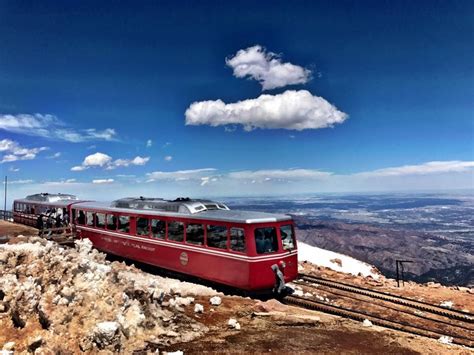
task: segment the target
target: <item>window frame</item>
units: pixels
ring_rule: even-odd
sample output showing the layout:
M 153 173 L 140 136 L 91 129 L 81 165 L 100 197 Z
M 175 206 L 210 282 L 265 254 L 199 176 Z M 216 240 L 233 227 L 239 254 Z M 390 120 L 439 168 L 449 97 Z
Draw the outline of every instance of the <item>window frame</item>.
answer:
M 168 240 L 168 220 L 159 217 L 162 217 L 160 216 L 150 216 L 150 225 L 149 223 L 150 231 L 150 238 L 158 240 Z M 153 221 L 158 221 L 164 223 L 164 234 L 162 238 L 158 237 L 155 236 L 153 230 Z
M 130 215 L 122 214 L 118 214 L 117 217 L 117 227 L 116 232 L 124 234 L 131 234 L 131 227 L 132 219 Z M 128 219 L 128 231 L 121 230 L 120 228 L 121 224 L 120 219 L 122 217 L 127 217 Z
M 206 236 L 206 225 L 203 223 L 190 222 L 186 222 L 185 225 L 185 240 L 184 238 L 185 244 L 188 244 L 202 247 L 206 246 L 207 239 Z M 202 228 L 202 244 L 191 242 L 188 241 L 188 231 L 187 229 L 189 225 L 200 225 Z
M 167 236 L 166 240 L 171 242 L 178 243 L 185 243 L 186 237 L 186 222 L 184 221 L 172 219 L 173 220 L 167 220 L 166 223 L 166 232 L 167 232 L 166 236 Z M 176 240 L 170 239 L 170 235 L 169 230 L 170 230 L 169 225 L 172 223 L 179 223 L 182 225 L 183 229 L 183 235 L 182 240 Z
M 233 227 L 228 228 L 228 236 L 229 250 L 234 253 L 247 254 L 248 250 L 247 245 L 248 244 L 247 241 L 246 234 L 247 236 L 246 230 L 245 228 L 236 226 L 231 226 Z M 232 245 L 231 241 L 232 235 L 231 236 L 232 229 L 237 229 L 242 231 L 243 232 L 244 250 L 242 251 L 232 249 Z
M 106 230 L 106 213 L 102 212 L 95 212 L 94 215 L 95 228 L 102 229 Z M 98 225 L 99 219 L 98 215 L 103 215 L 104 217 L 104 221 L 103 226 L 100 226 Z
M 278 229 L 279 237 L 279 238 L 281 245 L 282 251 L 286 252 L 290 252 L 296 250 L 297 248 L 296 241 L 296 237 L 294 227 L 295 226 L 291 223 L 287 223 L 289 224 L 281 224 Z M 291 238 L 293 244 L 293 248 L 291 249 L 285 249 L 282 236 L 281 233 L 282 228 L 289 226 L 291 230 L 292 235 Z
M 279 225 L 263 225 L 261 226 L 255 226 L 253 229 L 253 239 L 255 247 L 256 254 L 259 255 L 267 255 L 279 253 L 280 251 L 281 238 L 279 238 Z M 272 244 L 272 248 L 276 246 L 276 250 L 259 252 L 259 248 L 257 246 L 257 238 L 256 234 L 257 230 L 261 230 L 259 229 L 274 229 L 274 235 L 276 239 L 276 245 Z M 264 234 L 264 238 L 265 240 L 265 236 Z
M 206 223 L 205 226 L 205 246 L 212 249 L 221 251 L 223 250 L 230 251 L 229 247 L 230 239 L 230 229 L 228 225 Z M 215 246 L 209 245 L 209 230 L 208 230 L 210 226 L 217 227 L 222 227 L 226 229 L 226 239 L 225 248 L 220 248 Z
M 117 217 L 118 215 L 114 213 L 106 213 L 106 230 L 111 231 L 117 232 L 118 219 Z M 109 216 L 114 217 L 115 217 L 115 229 L 110 229 L 109 226 L 108 220 Z
M 150 224 L 151 219 L 149 217 L 145 216 L 137 216 L 135 219 L 135 235 L 139 237 L 150 237 L 151 233 L 151 222 Z M 138 221 L 141 219 L 142 219 L 147 221 L 147 233 L 145 234 L 140 234 L 139 231 Z
M 91 211 L 87 211 L 86 209 L 85 214 L 85 223 L 84 225 L 88 227 L 95 227 L 95 213 Z M 92 224 L 89 224 L 89 214 L 93 215 L 92 216 Z

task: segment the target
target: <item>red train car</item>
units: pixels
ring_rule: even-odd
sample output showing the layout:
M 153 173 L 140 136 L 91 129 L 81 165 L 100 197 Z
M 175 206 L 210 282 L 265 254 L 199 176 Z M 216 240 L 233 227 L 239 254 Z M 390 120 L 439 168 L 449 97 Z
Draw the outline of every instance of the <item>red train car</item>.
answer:
M 207 200 L 178 199 L 173 201 L 142 197 L 117 200 L 111 203 L 68 201 L 68 209 L 80 238 L 89 238 L 97 249 L 123 257 L 230 286 L 249 291 L 266 290 L 278 287 L 281 291 L 282 281 L 289 282 L 297 277 L 297 247 L 292 218 L 285 215 L 249 211 L 231 210 L 223 204 Z

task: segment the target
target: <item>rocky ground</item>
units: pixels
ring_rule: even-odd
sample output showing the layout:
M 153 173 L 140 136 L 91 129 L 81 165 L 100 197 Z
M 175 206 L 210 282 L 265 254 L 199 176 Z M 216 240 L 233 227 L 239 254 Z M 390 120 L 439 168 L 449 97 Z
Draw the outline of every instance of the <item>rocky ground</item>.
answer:
M 360 323 L 321 313 L 308 311 L 283 305 L 275 300 L 264 301 L 222 294 L 211 288 L 147 273 L 140 269 L 122 262 L 105 260 L 105 255 L 93 249 L 87 240 L 76 242 L 75 247 L 62 247 L 56 243 L 35 237 L 10 237 L 8 243 L 0 244 L 0 347 L 6 353 L 112 353 L 116 352 L 129 353 L 169 352 L 200 353 L 204 352 L 223 353 L 345 353 L 349 354 L 370 353 L 395 353 L 399 354 L 438 353 L 470 354 L 468 349 L 377 327 L 365 327 Z M 443 287 L 435 284 L 430 286 L 408 283 L 400 292 L 435 303 L 450 300 L 455 308 L 474 310 L 474 300 L 469 290 Z M 307 272 L 396 292 L 393 280 L 365 278 L 336 272 L 307 263 L 300 265 Z M 0 222 L 0 235 L 12 235 L 17 226 Z

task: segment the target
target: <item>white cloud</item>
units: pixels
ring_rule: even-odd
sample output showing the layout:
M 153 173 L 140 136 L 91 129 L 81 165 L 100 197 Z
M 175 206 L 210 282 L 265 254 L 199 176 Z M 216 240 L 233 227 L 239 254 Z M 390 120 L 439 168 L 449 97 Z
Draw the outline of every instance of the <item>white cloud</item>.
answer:
M 152 147 L 153 143 L 154 142 L 150 139 L 148 139 L 146 143 L 146 147 Z
M 19 114 L 15 115 L 5 114 L 0 114 L 0 129 L 11 132 L 24 134 L 32 136 L 38 136 L 51 139 L 62 140 L 70 142 L 81 142 L 95 140 L 100 140 L 111 141 L 116 139 L 116 133 L 114 129 L 110 128 L 103 130 L 97 130 L 93 128 L 82 130 L 76 130 L 69 127 L 55 116 L 50 114 Z
M 259 181 L 282 180 L 316 180 L 328 178 L 332 173 L 311 169 L 271 169 L 267 170 L 243 171 L 232 172 L 227 175 L 230 179 L 246 180 Z
M 75 166 L 71 168 L 71 171 L 82 171 L 87 169 L 87 167 L 83 166 Z
M 205 175 L 211 172 L 217 171 L 213 168 L 205 168 L 201 169 L 187 170 L 182 170 L 169 172 L 157 171 L 145 174 L 148 178 L 147 182 L 151 182 L 159 180 L 172 180 L 176 181 L 193 180 L 199 180 Z
M 262 86 L 263 91 L 289 85 L 303 84 L 311 80 L 311 71 L 300 66 L 289 63 L 282 63 L 280 56 L 271 52 L 267 52 L 260 44 L 255 46 L 240 50 L 232 57 L 226 58 L 226 64 L 233 69 L 234 76 L 238 78 L 250 78 L 258 81 Z
M 431 189 L 474 188 L 474 161 L 445 161 L 443 162 L 429 162 L 417 165 L 410 165 L 356 173 L 342 174 L 314 169 L 303 169 L 299 168 L 281 169 L 244 170 L 229 172 L 225 172 L 210 168 L 206 169 L 184 170 L 167 172 L 159 171 L 146 174 L 147 182 L 158 181 L 166 181 L 180 188 L 197 189 L 195 193 L 201 188 L 212 186 L 212 193 L 228 196 L 232 194 L 239 195 L 251 194 L 255 195 L 268 193 L 273 194 L 286 194 L 306 192 L 335 192 L 358 191 L 401 191 Z M 171 184 L 166 188 L 172 188 Z
M 240 101 L 236 103 L 226 104 L 221 100 L 195 102 L 185 111 L 186 125 L 205 125 L 216 126 L 241 124 L 248 131 L 258 128 L 267 129 L 284 129 L 293 130 L 316 129 L 328 127 L 344 122 L 349 116 L 345 113 L 340 111 L 322 97 L 313 96 L 310 92 L 303 90 L 298 91 L 288 90 L 281 94 L 275 95 L 262 95 L 257 98 Z
M 23 180 L 15 180 L 7 181 L 7 184 L 30 184 L 34 182 L 35 181 L 30 179 L 27 179 Z M 4 184 L 5 184 L 4 180 L 3 183 Z
M 118 159 L 110 163 L 107 167 L 108 171 L 114 169 L 118 167 L 127 167 L 131 165 L 140 166 L 144 165 L 151 159 L 148 157 L 142 157 L 138 156 L 132 159 Z
M 82 171 L 87 169 L 91 167 L 101 167 L 110 170 L 120 167 L 127 167 L 131 165 L 140 166 L 145 165 L 149 161 L 150 157 L 143 157 L 137 156 L 132 159 L 119 159 L 113 160 L 111 156 L 103 153 L 97 152 L 86 157 L 80 166 L 75 166 L 71 168 L 71 171 Z
M 110 179 L 98 179 L 92 180 L 92 183 L 95 184 L 109 184 L 114 182 L 114 179 L 108 178 Z
M 97 152 L 97 153 L 87 156 L 84 160 L 82 164 L 84 166 L 89 167 L 94 166 L 98 166 L 102 167 L 105 165 L 109 164 L 112 160 L 112 158 L 108 155 L 103 153 Z
M 472 170 L 474 167 L 474 161 L 433 161 L 417 165 L 408 165 L 381 169 L 355 174 L 354 175 L 362 177 L 386 177 L 393 176 L 416 175 L 438 174 L 456 172 L 464 172 Z
M 16 172 L 20 171 L 20 169 L 12 166 L 8 169 L 10 172 Z
M 35 159 L 37 154 L 43 151 L 48 149 L 47 147 L 27 148 L 21 146 L 16 142 L 9 139 L 0 140 L 0 153 L 5 153 L 2 158 L 0 162 L 1 163 L 11 162 L 21 160 L 30 160 Z
M 169 155 L 167 156 L 166 157 L 165 155 L 164 160 L 169 162 L 170 161 L 174 158 L 173 157 Z

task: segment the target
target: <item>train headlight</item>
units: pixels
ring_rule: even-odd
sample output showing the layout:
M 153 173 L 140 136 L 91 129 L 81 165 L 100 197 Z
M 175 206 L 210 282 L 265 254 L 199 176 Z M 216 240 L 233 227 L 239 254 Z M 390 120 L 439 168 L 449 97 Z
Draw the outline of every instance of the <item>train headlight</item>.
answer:
M 281 268 L 284 269 L 286 267 L 286 263 L 284 261 L 280 261 L 279 263 Z

